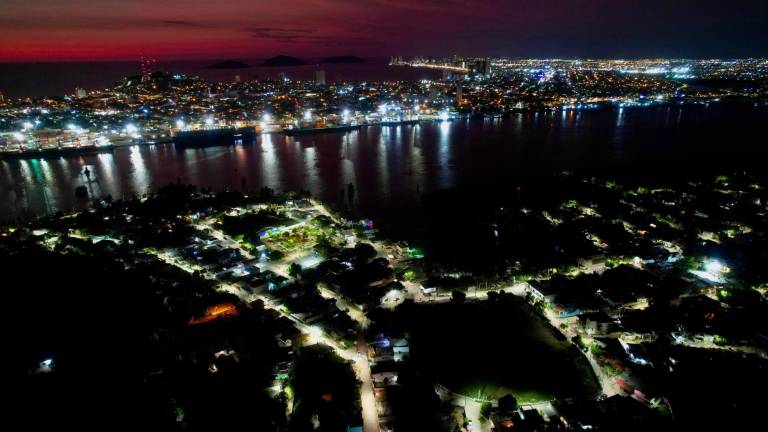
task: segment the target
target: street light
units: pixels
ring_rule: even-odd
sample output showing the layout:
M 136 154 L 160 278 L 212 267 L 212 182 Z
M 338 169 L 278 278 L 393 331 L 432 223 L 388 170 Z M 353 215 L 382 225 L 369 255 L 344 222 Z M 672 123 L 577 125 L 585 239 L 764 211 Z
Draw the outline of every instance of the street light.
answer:
M 724 268 L 723 264 L 716 260 L 710 260 L 712 261 L 708 261 L 705 265 L 705 268 L 708 273 L 715 275 L 722 273 Z

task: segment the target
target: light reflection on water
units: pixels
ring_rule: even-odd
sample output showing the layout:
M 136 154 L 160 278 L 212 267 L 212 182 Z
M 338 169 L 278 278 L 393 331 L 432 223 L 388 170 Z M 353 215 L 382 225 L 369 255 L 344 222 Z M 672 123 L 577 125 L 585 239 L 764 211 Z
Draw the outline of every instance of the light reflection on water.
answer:
M 178 151 L 172 145 L 120 148 L 111 153 L 40 160 L 0 160 L 0 221 L 86 207 L 88 202 L 75 197 L 74 188 L 87 183 L 82 171 L 86 166 L 92 173 L 88 188 L 96 196 L 112 195 L 115 199 L 141 195 L 155 188 L 179 181 L 217 190 L 268 187 L 278 190 L 303 189 L 328 202 L 337 203 L 349 183 L 354 184 L 358 209 L 373 215 L 381 209 L 410 209 L 417 203 L 419 195 L 465 182 L 492 179 L 504 174 L 521 174 L 573 168 L 624 164 L 672 153 L 719 151 L 725 133 L 731 138 L 730 148 L 746 145 L 740 137 L 757 136 L 766 110 L 738 108 L 696 108 L 661 107 L 646 109 L 625 108 L 621 110 L 518 113 L 502 119 L 470 120 L 389 127 L 370 127 L 346 133 L 302 136 L 265 135 L 243 144 Z

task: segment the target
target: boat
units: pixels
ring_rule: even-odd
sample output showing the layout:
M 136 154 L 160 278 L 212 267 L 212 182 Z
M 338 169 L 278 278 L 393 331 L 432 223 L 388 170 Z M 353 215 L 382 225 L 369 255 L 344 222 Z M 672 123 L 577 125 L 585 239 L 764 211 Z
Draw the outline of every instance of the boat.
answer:
M 0 149 L 0 158 L 52 158 L 100 153 L 105 152 L 113 152 L 114 146 L 110 144 L 106 145 L 63 146 L 59 147 L 28 147 L 20 148 L 15 146 L 12 148 L 5 147 Z
M 336 125 L 332 126 L 327 126 L 304 128 L 284 128 L 283 133 L 288 136 L 306 135 L 320 133 L 344 132 L 357 129 L 361 126 L 358 125 Z
M 416 124 L 420 122 L 420 119 L 409 119 L 405 120 L 385 120 L 380 122 L 379 125 L 384 126 L 398 126 L 403 125 Z
M 198 148 L 216 146 L 227 146 L 236 144 L 238 142 L 243 142 L 254 139 L 257 133 L 255 127 L 223 127 L 225 128 L 205 129 L 176 132 L 173 136 L 173 143 L 177 149 Z
M 0 158 L 50 158 L 107 152 L 111 152 L 114 148 L 113 143 L 101 133 L 81 130 L 41 130 L 24 133 L 0 134 Z

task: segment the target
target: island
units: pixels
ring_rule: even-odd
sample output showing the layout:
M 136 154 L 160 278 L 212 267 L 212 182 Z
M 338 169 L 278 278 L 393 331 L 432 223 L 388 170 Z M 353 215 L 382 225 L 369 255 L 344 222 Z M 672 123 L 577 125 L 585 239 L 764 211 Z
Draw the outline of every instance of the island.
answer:
M 234 60 L 226 60 L 204 67 L 207 69 L 241 69 L 253 67 L 252 65 L 240 61 Z
M 344 64 L 359 63 L 363 63 L 367 62 L 366 60 L 355 56 L 350 56 L 338 56 L 330 57 L 325 59 L 320 62 L 322 64 Z
M 298 66 L 303 66 L 309 64 L 301 59 L 289 56 L 281 55 L 276 56 L 266 60 L 262 63 L 257 66 L 262 67 L 275 67 Z

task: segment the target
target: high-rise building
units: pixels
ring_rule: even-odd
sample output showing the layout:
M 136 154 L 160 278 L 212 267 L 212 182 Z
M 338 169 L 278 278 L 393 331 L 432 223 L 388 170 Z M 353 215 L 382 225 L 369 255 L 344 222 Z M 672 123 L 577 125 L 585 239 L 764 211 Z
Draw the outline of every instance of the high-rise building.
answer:
M 319 69 L 315 71 L 315 81 L 316 85 L 321 86 L 326 84 L 325 71 Z
M 78 87 L 75 90 L 75 95 L 79 98 L 83 98 L 87 96 L 87 93 L 85 89 Z
M 4 105 L 5 103 L 5 98 L 2 92 L 0 92 L 0 105 Z
M 474 66 L 473 69 L 477 74 L 487 78 L 491 76 L 491 64 L 490 60 L 486 58 L 487 59 L 477 61 Z
M 461 83 L 457 83 L 456 90 L 456 103 L 457 105 L 461 105 L 464 101 L 463 96 L 463 89 Z
M 239 75 L 235 75 L 234 79 L 235 83 L 240 83 L 241 81 L 241 76 Z
M 484 74 L 486 77 L 490 77 L 492 73 L 492 63 L 490 59 L 486 59 L 485 63 L 485 67 Z

